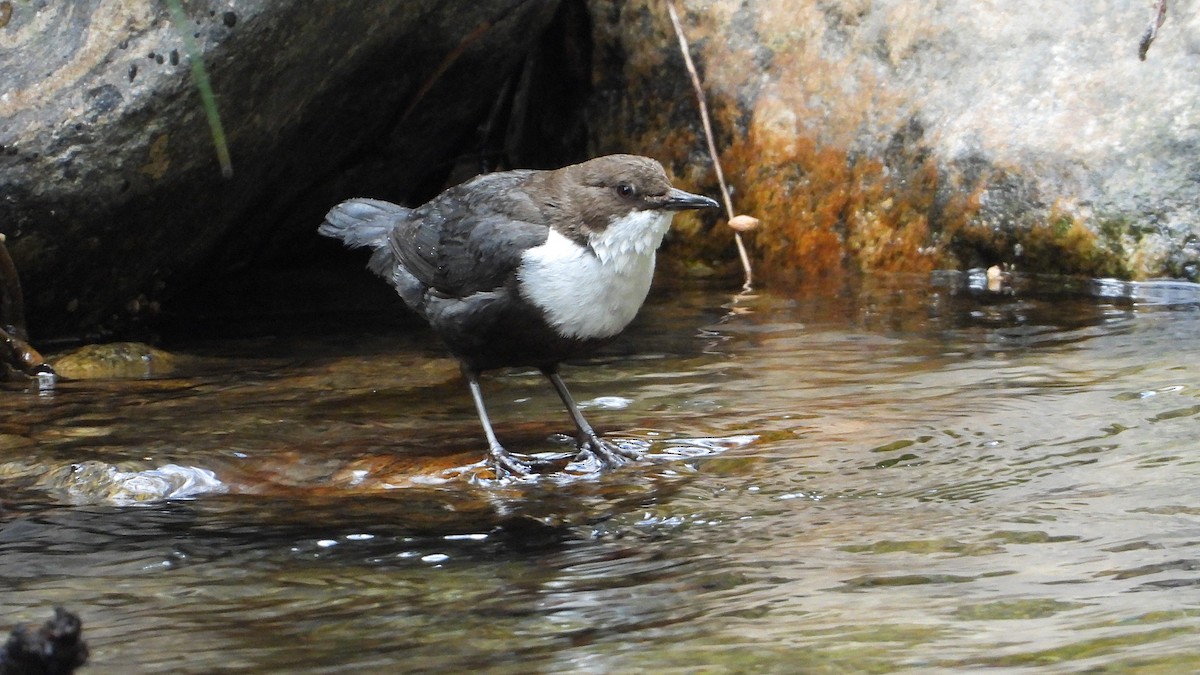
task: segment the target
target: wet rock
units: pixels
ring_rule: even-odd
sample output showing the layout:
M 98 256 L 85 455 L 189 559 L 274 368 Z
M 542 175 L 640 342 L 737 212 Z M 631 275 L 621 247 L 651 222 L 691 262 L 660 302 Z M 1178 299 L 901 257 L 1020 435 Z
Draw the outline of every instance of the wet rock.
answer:
M 181 25 L 166 4 L 103 1 L 88 3 L 7 2 L 0 39 L 0 226 L 24 279 L 30 324 L 41 337 L 111 329 L 157 310 L 162 299 L 189 288 L 211 288 L 232 270 L 254 270 L 265 259 L 294 262 L 317 246 L 314 226 L 328 207 L 346 197 L 368 194 L 402 201 L 444 179 L 459 155 L 480 150 L 480 130 L 501 101 L 555 14 L 558 2 L 446 3 L 434 0 L 381 0 L 335 9 L 292 0 L 197 1 L 180 3 L 186 13 Z M 193 73 L 195 43 L 213 89 L 233 166 L 233 177 L 224 179 Z
M 1138 44 L 1153 4 L 1126 0 L 1045 5 L 1029 2 L 995 4 L 837 1 L 798 5 L 772 0 L 677 0 L 707 94 L 726 176 L 733 186 L 736 208 L 763 218 L 763 227 L 749 237 L 768 277 L 837 282 L 848 270 L 923 271 L 943 266 L 984 267 L 1003 262 L 1023 271 L 1150 277 L 1164 275 L 1196 279 L 1200 266 L 1200 124 L 1193 113 L 1200 86 L 1193 74 L 1200 9 L 1174 4 L 1145 62 L 1138 60 Z M 594 0 L 597 89 L 589 115 L 599 151 L 636 147 L 671 163 L 684 186 L 706 188 L 715 184 L 704 149 L 697 108 L 666 10 L 660 2 Z M 688 258 L 736 261 L 728 231 L 679 218 L 688 241 L 678 249 Z
M 72 379 L 114 379 L 147 378 L 172 374 L 179 364 L 180 359 L 171 353 L 140 343 L 121 342 L 115 343 L 88 345 L 53 358 L 53 366 L 58 375 Z
M 12 632 L 0 653 L 0 675 L 69 675 L 86 662 L 90 651 L 82 638 L 82 623 L 77 615 L 57 606 L 54 617 L 38 627 L 19 625 Z

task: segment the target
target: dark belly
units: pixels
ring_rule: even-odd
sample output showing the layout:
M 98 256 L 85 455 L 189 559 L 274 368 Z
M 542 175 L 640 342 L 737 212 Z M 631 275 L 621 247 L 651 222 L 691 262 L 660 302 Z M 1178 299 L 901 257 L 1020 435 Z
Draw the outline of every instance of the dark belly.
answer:
M 477 298 L 470 300 L 445 300 L 441 310 L 427 315 L 430 323 L 452 353 L 474 370 L 484 370 L 513 366 L 551 367 L 564 360 L 586 356 L 613 339 L 616 335 L 598 339 L 565 338 L 557 333 L 545 320 L 542 312 L 513 293 L 503 292 L 493 297 Z

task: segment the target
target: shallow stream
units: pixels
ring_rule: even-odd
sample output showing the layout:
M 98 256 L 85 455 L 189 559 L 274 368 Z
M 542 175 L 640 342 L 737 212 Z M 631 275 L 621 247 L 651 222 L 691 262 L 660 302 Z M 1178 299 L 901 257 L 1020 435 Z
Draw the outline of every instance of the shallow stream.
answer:
M 647 459 L 603 475 L 555 474 L 499 485 L 476 465 L 486 448 L 458 370 L 421 332 L 308 325 L 258 337 L 171 345 L 181 361 L 172 374 L 146 379 L 64 381 L 52 390 L 0 388 L 0 611 L 5 624 L 46 619 L 57 604 L 79 613 L 92 654 L 86 673 L 591 672 L 946 672 L 999 667 L 1015 672 L 1200 671 L 1200 286 L 1024 279 L 992 292 L 980 276 L 949 274 L 873 280 L 854 292 L 816 296 L 767 291 L 738 299 L 722 289 L 658 290 L 626 337 L 584 367 L 565 366 L 564 376 L 602 434 L 647 452 Z M 483 386 L 499 436 L 515 452 L 563 453 L 569 424 L 551 388 L 534 372 L 489 375 Z

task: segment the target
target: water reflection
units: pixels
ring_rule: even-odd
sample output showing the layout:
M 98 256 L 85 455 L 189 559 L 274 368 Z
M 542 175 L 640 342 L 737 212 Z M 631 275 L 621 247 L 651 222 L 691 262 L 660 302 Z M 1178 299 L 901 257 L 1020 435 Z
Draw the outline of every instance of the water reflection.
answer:
M 1004 669 L 1190 671 L 1200 667 L 1200 514 L 1194 495 L 1200 469 L 1194 448 L 1200 414 L 1200 293 L 1196 287 L 1015 279 L 993 292 L 962 274 L 877 280 L 836 298 L 762 292 L 735 302 L 719 291 L 661 290 L 633 332 L 594 368 L 570 370 L 573 385 L 603 431 L 648 449 L 649 460 L 602 477 L 555 476 L 498 487 L 444 473 L 479 460 L 474 416 L 451 363 L 405 335 L 378 334 L 191 346 L 197 363 L 160 380 L 64 383 L 51 397 L 6 390 L 0 436 L 0 616 L 34 621 L 58 603 L 80 612 L 93 653 L 91 672 L 579 671 L 848 671 Z M 487 381 L 502 432 L 525 452 L 562 452 L 554 433 L 569 428 L 535 373 L 513 372 Z M 223 491 L 125 506 L 112 486 L 203 486 L 207 470 Z

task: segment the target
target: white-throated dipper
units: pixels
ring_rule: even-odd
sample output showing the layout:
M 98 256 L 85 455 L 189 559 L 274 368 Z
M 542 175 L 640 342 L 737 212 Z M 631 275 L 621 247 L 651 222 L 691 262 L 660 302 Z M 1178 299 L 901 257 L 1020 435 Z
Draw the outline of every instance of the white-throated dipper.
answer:
M 550 380 L 577 427 L 580 452 L 590 452 L 605 466 L 614 466 L 635 455 L 601 439 L 580 412 L 558 372 L 560 361 L 585 355 L 618 335 L 634 318 L 649 291 L 658 248 L 676 211 L 719 206 L 713 199 L 672 188 L 662 166 L 653 159 L 631 155 L 610 155 L 554 170 L 515 170 L 482 175 L 445 191 L 423 205 L 412 209 L 373 199 L 350 199 L 330 209 L 318 232 L 341 240 L 348 246 L 374 249 L 368 267 L 393 285 L 407 306 L 426 320 L 460 362 L 486 436 L 497 475 L 530 473 L 531 465 L 511 455 L 497 440 L 484 405 L 478 377 L 484 370 L 510 366 L 536 366 Z

